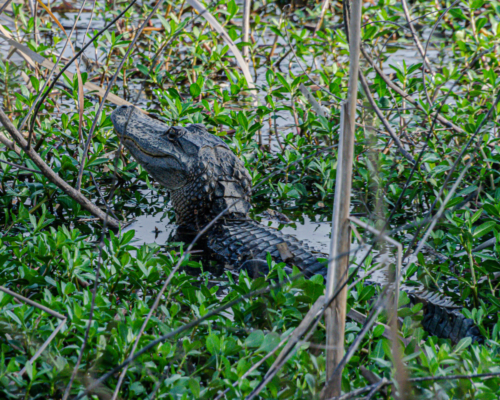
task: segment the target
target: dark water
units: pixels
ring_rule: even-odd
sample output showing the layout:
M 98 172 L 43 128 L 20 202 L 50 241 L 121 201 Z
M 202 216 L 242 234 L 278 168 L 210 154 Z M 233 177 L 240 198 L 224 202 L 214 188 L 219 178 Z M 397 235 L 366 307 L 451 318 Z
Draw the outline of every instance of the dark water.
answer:
M 137 216 L 135 221 L 126 228 L 124 231 L 135 230 L 136 234 L 137 244 L 155 243 L 161 245 L 172 239 L 172 236 L 175 232 L 176 227 L 174 222 L 169 220 L 169 218 L 164 216 L 164 212 L 159 212 L 156 214 L 148 214 Z M 322 252 L 329 253 L 331 222 L 315 222 L 305 215 L 303 223 L 296 223 L 286 225 L 281 229 L 283 233 L 291 234 L 313 246 L 316 249 Z M 279 222 L 266 219 L 262 219 L 261 223 L 272 226 L 276 228 L 280 226 Z

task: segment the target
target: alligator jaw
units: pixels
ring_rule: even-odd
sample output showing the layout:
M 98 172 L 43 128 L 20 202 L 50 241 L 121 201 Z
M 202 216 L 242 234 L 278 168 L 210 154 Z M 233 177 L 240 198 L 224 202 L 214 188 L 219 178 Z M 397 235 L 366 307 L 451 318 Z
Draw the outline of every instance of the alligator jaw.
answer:
M 155 120 L 145 115 L 133 106 L 120 106 L 110 116 L 113 126 L 127 148 L 130 149 L 129 145 L 133 144 L 136 146 L 131 146 L 152 157 L 158 157 L 171 156 L 171 149 L 168 142 L 161 138 L 172 128 L 160 121 Z

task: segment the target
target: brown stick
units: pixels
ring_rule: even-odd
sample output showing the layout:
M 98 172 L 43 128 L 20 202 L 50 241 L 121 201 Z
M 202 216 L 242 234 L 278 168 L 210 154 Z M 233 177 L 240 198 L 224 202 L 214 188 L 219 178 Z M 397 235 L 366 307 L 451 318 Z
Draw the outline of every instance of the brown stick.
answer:
M 243 39 L 242 37 L 243 42 L 248 42 L 249 40 L 250 24 L 250 16 L 251 10 L 252 0 L 244 0 L 243 14 L 243 18 L 242 33 Z M 247 45 L 244 45 L 243 50 L 243 56 L 247 62 L 248 63 L 249 50 Z
M 342 105 L 342 112 L 338 156 L 338 164 L 332 224 L 332 236 L 330 250 L 330 261 L 328 265 L 328 272 L 326 290 L 327 302 L 331 299 L 347 274 L 349 263 L 349 256 L 339 257 L 343 254 L 349 255 L 351 235 L 349 220 L 350 204 L 355 133 L 356 103 L 357 101 L 361 30 L 361 19 L 362 7 L 361 0 L 352 0 L 349 46 L 350 50 L 348 91 L 347 102 Z M 345 286 L 337 297 L 325 311 L 327 355 L 326 353 L 326 377 L 331 376 L 343 358 L 344 349 L 347 289 Z M 329 382 L 328 378 L 321 398 L 327 398 L 340 395 L 341 386 L 342 368 Z
M 4 144 L 5 146 L 11 150 L 15 151 L 18 155 L 20 155 L 20 151 L 18 147 L 16 146 L 15 146 L 14 142 L 13 142 L 8 139 L 2 134 L 0 132 L 0 143 Z
M 108 216 L 107 217 L 105 212 L 95 205 L 79 192 L 69 185 L 56 174 L 34 150 L 33 148 L 27 149 L 27 142 L 21 134 L 15 127 L 4 112 L 2 108 L 0 108 L 0 122 L 18 145 L 26 153 L 45 176 L 50 181 L 59 187 L 62 191 L 73 199 L 89 212 L 102 220 L 108 219 L 107 220 L 108 225 L 116 229 L 120 227 L 120 221 Z
M 316 37 L 317 33 L 320 29 L 323 23 L 324 17 L 328 8 L 330 3 L 329 0 L 323 0 L 323 2 L 321 10 L 319 19 L 315 28 L 314 29 L 313 37 Z

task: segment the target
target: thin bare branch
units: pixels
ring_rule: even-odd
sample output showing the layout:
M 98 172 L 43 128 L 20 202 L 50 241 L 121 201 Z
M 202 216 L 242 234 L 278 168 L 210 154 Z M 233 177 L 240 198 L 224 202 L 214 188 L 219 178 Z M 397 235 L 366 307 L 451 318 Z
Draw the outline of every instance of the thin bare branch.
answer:
M 416 46 L 422 57 L 424 63 L 432 74 L 434 75 L 431 64 L 424 50 L 420 41 L 413 25 L 413 21 L 410 14 L 406 0 L 401 0 L 402 5 L 406 20 Z
M 7 138 L 1 133 L 0 134 L 0 143 L 4 144 L 7 148 L 15 152 L 16 152 L 16 154 L 20 155 L 20 151 L 19 149 L 15 144 L 15 143 L 11 141 Z
M 50 343 L 64 325 L 66 322 L 67 318 L 63 315 L 27 298 L 12 291 L 0 285 L 0 291 L 1 291 L 15 298 L 20 301 L 25 303 L 31 306 L 39 309 L 47 313 L 52 316 L 61 320 L 57 328 L 56 328 L 42 345 L 19 372 L 18 375 L 21 376 L 26 372 L 26 366 L 28 363 L 33 364 L 38 358 Z
M 315 37 L 320 29 L 323 23 L 324 17 L 329 6 L 330 2 L 329 0 L 323 0 L 323 1 L 319 18 L 316 26 L 314 29 L 313 37 Z
M 384 116 L 381 111 L 378 107 L 370 92 L 369 86 L 364 76 L 360 70 L 359 76 L 363 89 L 371 106 L 378 117 L 383 124 L 389 134 L 398 148 L 405 158 L 413 164 L 415 164 L 415 160 L 404 147 L 399 138 L 392 128 L 390 124 Z
M 371 391 L 370 391 L 365 400 L 369 400 L 380 390 L 388 383 L 387 379 L 383 378 L 377 383 L 375 385 Z
M 246 44 L 249 40 L 250 26 L 250 16 L 251 10 L 252 0 L 244 0 L 243 13 L 242 35 L 242 39 Z M 243 48 L 243 56 L 247 61 L 249 56 L 249 52 L 248 45 L 244 45 Z
M 0 107 L 0 122 L 22 150 L 26 152 L 26 153 L 45 176 L 50 181 L 60 188 L 63 192 L 72 198 L 89 212 L 102 220 L 106 219 L 106 213 L 96 206 L 84 196 L 59 177 L 44 161 L 33 148 L 29 149 L 27 147 L 27 142 L 18 130 L 14 126 L 2 109 Z M 120 221 L 113 218 L 109 218 L 108 223 L 111 227 L 116 228 L 120 227 Z
M 361 0 L 354 0 L 348 3 L 352 8 L 352 15 L 349 28 L 351 32 L 349 39 L 349 75 L 347 101 L 342 104 L 339 138 L 338 162 L 332 223 L 332 229 L 330 249 L 330 256 L 333 260 L 328 263 L 328 271 L 326 285 L 326 296 L 328 300 L 332 298 L 335 292 L 348 272 L 349 264 L 349 257 L 337 257 L 349 252 L 351 237 L 350 226 L 348 220 L 350 210 L 355 134 L 356 106 L 357 100 L 360 53 L 362 6 Z M 325 309 L 326 335 L 326 376 L 336 376 L 331 380 L 326 380 L 322 398 L 340 394 L 341 374 L 334 375 L 332 371 L 342 370 L 342 357 L 344 350 L 347 290 L 343 289 L 332 304 Z
M 19 169 L 35 173 L 42 174 L 42 172 L 41 171 L 28 168 L 14 163 L 0 159 L 0 163 L 6 164 L 16 168 Z
M 85 163 L 92 139 L 103 109 L 106 99 L 118 76 L 124 64 L 128 58 L 137 41 L 141 35 L 144 29 L 152 17 L 157 11 L 161 4 L 161 1 L 157 1 L 153 9 L 144 20 L 129 46 L 125 54 L 118 65 L 115 73 L 110 80 L 107 86 L 106 90 L 97 110 L 90 130 L 89 131 L 87 139 L 80 162 L 80 166 L 77 180 L 76 189 L 80 190 Z
M 5 8 L 6 10 L 7 8 L 10 4 L 12 0 L 7 0 L 0 8 L 0 15 L 4 12 Z

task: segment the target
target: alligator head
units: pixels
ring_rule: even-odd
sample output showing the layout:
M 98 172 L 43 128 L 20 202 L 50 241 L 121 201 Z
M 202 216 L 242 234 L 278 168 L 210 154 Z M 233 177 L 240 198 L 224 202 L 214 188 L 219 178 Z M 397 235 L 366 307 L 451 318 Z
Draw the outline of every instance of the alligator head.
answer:
M 139 164 L 143 166 L 152 177 L 169 191 L 179 225 L 198 230 L 229 206 L 228 212 L 224 215 L 234 218 L 241 218 L 246 216 L 250 207 L 251 179 L 243 164 L 220 138 L 209 133 L 202 124 L 193 124 L 187 127 L 174 127 L 148 117 L 133 106 L 120 106 L 111 115 L 111 120 L 124 146 L 128 149 Z

